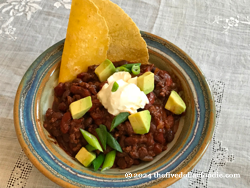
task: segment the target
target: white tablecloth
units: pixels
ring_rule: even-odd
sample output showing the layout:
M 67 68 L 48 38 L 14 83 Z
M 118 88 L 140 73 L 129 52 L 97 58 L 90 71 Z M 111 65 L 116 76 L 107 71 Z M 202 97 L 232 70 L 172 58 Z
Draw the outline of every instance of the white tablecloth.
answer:
M 208 150 L 200 161 L 191 172 L 192 175 L 209 174 L 217 173 L 224 175 L 240 174 L 240 178 L 191 178 L 185 177 L 170 187 L 210 188 L 215 187 L 250 187 L 250 135 L 250 16 L 250 0 L 244 0 L 122 0 L 113 0 L 132 18 L 140 29 L 160 36 L 175 44 L 188 53 L 201 69 L 206 77 L 213 91 L 217 111 L 215 132 Z M 20 146 L 15 133 L 13 118 L 13 109 L 15 94 L 19 83 L 25 72 L 38 55 L 52 45 L 65 37 L 71 0 L 0 0 L 0 188 L 50 188 L 60 187 L 48 179 L 34 167 L 25 155 Z

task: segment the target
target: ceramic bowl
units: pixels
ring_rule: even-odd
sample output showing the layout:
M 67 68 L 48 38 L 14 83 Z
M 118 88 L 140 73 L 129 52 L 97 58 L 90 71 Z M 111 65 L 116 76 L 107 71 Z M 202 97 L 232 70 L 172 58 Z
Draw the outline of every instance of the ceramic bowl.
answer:
M 159 155 L 151 162 L 142 164 L 123 170 L 117 169 L 113 169 L 103 172 L 99 171 L 95 172 L 90 168 L 86 168 L 64 152 L 44 128 L 43 125 L 44 116 L 47 109 L 52 106 L 53 96 L 53 89 L 57 84 L 60 63 L 64 42 L 63 40 L 52 46 L 43 53 L 34 61 L 25 74 L 20 84 L 16 95 L 14 107 L 14 119 L 17 136 L 24 151 L 32 163 L 47 177 L 58 184 L 64 187 L 166 187 L 181 178 L 178 174 L 185 174 L 191 170 L 200 159 L 205 152 L 213 135 L 215 116 L 215 110 L 213 98 L 205 78 L 197 66 L 190 57 L 175 45 L 157 36 L 145 32 L 141 32 L 142 36 L 145 40 L 148 46 L 150 57 L 149 61 L 158 67 L 165 70 L 177 76 L 181 83 L 184 95 L 184 100 L 187 106 L 186 114 L 182 118 L 174 140 L 168 145 L 168 149 Z M 170 178 L 170 174 L 176 175 Z

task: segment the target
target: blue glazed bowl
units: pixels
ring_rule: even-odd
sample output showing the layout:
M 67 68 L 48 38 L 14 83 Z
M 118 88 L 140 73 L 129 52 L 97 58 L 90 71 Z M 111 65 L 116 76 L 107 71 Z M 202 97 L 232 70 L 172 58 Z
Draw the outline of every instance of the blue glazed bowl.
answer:
M 176 75 L 180 81 L 183 89 L 183 97 L 187 107 L 186 113 L 182 118 L 177 132 L 173 141 L 168 145 L 168 149 L 159 155 L 151 162 L 141 164 L 124 170 L 118 169 L 110 169 L 104 173 L 100 172 L 95 172 L 90 168 L 86 168 L 78 163 L 75 159 L 70 157 L 60 148 L 56 142 L 43 127 L 44 116 L 47 109 L 52 106 L 53 98 L 53 89 L 57 84 L 60 63 L 64 42 L 63 40 L 49 48 L 36 59 L 26 72 L 20 84 L 16 95 L 14 107 L 14 119 L 17 136 L 24 151 L 32 163 L 46 176 L 58 184 L 64 187 L 166 187 L 181 178 L 181 174 L 185 174 L 189 172 L 200 159 L 206 150 L 209 144 L 213 134 L 215 118 L 215 108 L 213 98 L 205 78 L 190 57 L 177 47 L 171 43 L 157 36 L 145 32 L 141 32 L 142 36 L 146 42 L 148 46 L 150 57 L 149 61 L 158 67 L 168 71 L 172 74 Z M 170 177 L 169 173 L 176 176 Z

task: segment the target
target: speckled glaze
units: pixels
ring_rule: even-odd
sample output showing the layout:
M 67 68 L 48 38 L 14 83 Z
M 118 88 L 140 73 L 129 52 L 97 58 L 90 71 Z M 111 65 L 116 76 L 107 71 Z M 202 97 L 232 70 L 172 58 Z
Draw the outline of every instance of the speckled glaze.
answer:
M 53 101 L 53 87 L 56 85 L 57 81 L 64 40 L 59 42 L 48 49 L 36 59 L 26 72 L 20 84 L 16 95 L 14 107 L 14 119 L 17 136 L 22 147 L 31 162 L 45 175 L 51 180 L 64 187 L 165 187 L 180 179 L 179 177 L 167 178 L 156 178 L 153 173 L 164 174 L 184 174 L 190 171 L 200 159 L 206 150 L 212 137 L 215 119 L 215 108 L 213 98 L 205 78 L 199 69 L 188 55 L 171 43 L 157 36 L 145 32 L 141 32 L 142 36 L 145 40 L 148 46 L 150 55 L 150 63 L 154 63 L 158 67 L 176 75 L 181 82 L 183 89 L 183 95 L 187 108 L 185 115 L 182 119 L 176 138 L 169 146 L 167 151 L 156 157 L 152 162 L 143 164 L 124 170 L 112 169 L 103 173 L 99 171 L 95 172 L 90 168 L 86 168 L 70 157 L 58 146 L 54 140 L 43 127 L 44 114 Z M 151 178 L 125 178 L 125 172 L 132 172 L 132 174 L 151 174 Z

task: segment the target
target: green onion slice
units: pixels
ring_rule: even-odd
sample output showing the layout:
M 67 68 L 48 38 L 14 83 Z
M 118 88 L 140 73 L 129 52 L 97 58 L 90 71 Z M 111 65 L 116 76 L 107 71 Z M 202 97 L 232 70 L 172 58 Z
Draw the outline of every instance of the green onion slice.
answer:
M 111 134 L 107 132 L 107 144 L 112 148 L 120 152 L 122 152 L 121 146 L 120 145 L 117 141 Z
M 120 67 L 124 67 L 131 70 L 134 65 L 138 65 L 140 68 L 141 64 L 142 63 L 132 63 L 128 64 L 125 64 Z
M 105 151 L 106 149 L 107 135 L 107 130 L 105 125 L 100 125 L 99 128 L 96 128 L 96 132 L 102 145 Z
M 103 153 L 101 153 L 97 158 L 93 160 L 92 164 L 94 168 L 94 171 L 97 171 L 100 167 L 104 161 L 105 157 Z
M 111 131 L 120 124 L 127 120 L 127 119 L 130 114 L 127 112 L 123 112 L 119 114 L 113 119 L 113 120 L 111 124 L 111 126 L 110 131 Z
M 102 148 L 98 140 L 95 136 L 88 132 L 82 129 L 80 129 L 81 132 L 86 141 L 92 146 L 102 152 L 103 152 Z
M 124 71 L 127 72 L 131 72 L 130 69 L 128 69 L 125 67 L 120 66 L 122 67 L 117 67 L 116 70 L 116 72 Z
M 134 75 L 136 75 L 140 74 L 140 66 L 136 65 L 133 65 L 131 70 Z
M 114 92 L 118 90 L 119 86 L 119 84 L 115 81 L 114 83 L 111 91 Z
M 101 171 L 103 171 L 109 169 L 114 165 L 116 155 L 116 151 L 114 150 L 110 152 L 106 155 Z

